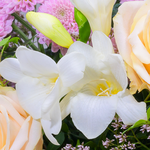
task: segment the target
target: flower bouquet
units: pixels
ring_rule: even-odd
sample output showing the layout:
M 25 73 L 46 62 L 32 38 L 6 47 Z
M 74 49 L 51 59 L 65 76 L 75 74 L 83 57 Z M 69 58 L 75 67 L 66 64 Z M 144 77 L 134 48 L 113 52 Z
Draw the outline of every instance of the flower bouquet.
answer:
M 0 4 L 0 91 L 0 149 L 5 150 L 95 150 L 106 149 L 110 150 L 133 149 L 146 150 L 150 149 L 149 139 L 150 135 L 150 67 L 150 0 L 143 1 L 123 0 L 64 0 L 3 0 Z

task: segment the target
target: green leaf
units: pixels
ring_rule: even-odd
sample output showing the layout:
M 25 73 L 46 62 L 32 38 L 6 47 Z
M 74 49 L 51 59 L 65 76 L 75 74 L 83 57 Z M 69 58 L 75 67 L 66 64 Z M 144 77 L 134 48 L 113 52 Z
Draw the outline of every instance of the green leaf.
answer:
M 147 111 L 147 120 L 150 121 L 150 106 Z
M 94 142 L 90 141 L 86 143 L 85 142 L 84 146 L 89 146 L 91 149 L 95 147 L 96 145 Z
M 6 44 L 7 44 L 7 43 L 11 37 L 10 35 L 9 37 L 5 38 L 1 41 L 0 42 L 0 46 L 2 46 Z
M 16 13 L 12 13 L 14 14 L 10 14 L 16 18 L 14 19 L 16 19 L 27 28 L 34 34 L 36 34 L 36 30 L 33 28 L 32 27 L 30 24 L 21 17 Z
M 139 127 L 145 124 L 148 124 L 147 120 L 142 120 L 142 119 L 138 121 L 133 125 L 123 132 L 123 134 L 128 131 L 135 128 Z
M 8 48 L 10 42 L 12 42 L 18 44 L 18 40 L 21 38 L 18 37 L 14 37 L 12 38 L 6 43 L 4 51 L 5 50 Z
M 18 37 L 14 37 L 10 39 L 9 42 L 9 43 L 12 42 L 18 44 L 18 40 L 21 38 Z
M 69 129 L 66 123 L 63 122 L 62 125 L 62 131 L 67 133 L 69 130 Z
M 76 145 L 76 148 L 79 144 L 80 146 L 80 140 L 78 138 Z
M 80 40 L 81 41 L 86 43 L 88 41 L 91 31 L 89 23 L 85 16 L 81 13 L 78 9 L 74 8 L 74 13 L 75 21 L 77 22 L 79 30 L 79 34 Z
M 65 139 L 64 133 L 62 132 L 59 133 L 59 134 L 55 136 L 55 137 L 60 145 L 55 145 L 51 143 L 49 143 L 46 149 L 47 150 L 58 150 L 56 149 L 60 148 L 63 143 Z

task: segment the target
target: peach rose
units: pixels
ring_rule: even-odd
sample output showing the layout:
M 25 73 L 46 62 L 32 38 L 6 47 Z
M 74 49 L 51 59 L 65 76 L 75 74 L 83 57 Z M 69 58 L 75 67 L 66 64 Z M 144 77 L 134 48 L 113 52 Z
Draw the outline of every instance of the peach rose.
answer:
M 127 69 L 127 73 L 130 80 L 131 81 L 130 88 L 131 93 L 135 93 L 137 89 L 140 91 L 145 88 L 146 88 L 150 89 L 150 0 L 146 0 L 148 1 L 133 1 L 124 3 L 120 6 L 117 14 L 114 18 L 114 33 L 119 52 L 122 56 L 125 61 Z
M 3 150 L 42 150 L 41 126 L 40 122 L 39 122 L 35 120 L 25 112 L 21 106 L 19 105 L 17 97 L 16 92 L 13 88 L 9 87 L 0 87 L 0 149 Z

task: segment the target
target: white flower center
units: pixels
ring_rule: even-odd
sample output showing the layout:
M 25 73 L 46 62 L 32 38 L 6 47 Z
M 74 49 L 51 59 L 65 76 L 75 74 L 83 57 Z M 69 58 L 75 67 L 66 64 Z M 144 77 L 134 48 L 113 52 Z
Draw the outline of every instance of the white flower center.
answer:
M 97 84 L 96 91 L 96 95 L 99 96 L 110 96 L 116 94 L 120 91 L 120 87 L 119 89 L 117 85 L 112 83 L 109 81 L 102 79 L 98 85 Z

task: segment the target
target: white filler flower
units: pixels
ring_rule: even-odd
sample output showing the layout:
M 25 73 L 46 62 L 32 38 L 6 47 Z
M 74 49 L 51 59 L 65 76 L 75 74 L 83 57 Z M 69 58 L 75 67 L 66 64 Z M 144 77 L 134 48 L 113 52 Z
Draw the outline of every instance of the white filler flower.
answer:
M 101 134 L 107 127 L 113 119 L 116 112 L 120 117 L 124 123 L 129 125 L 133 124 L 140 119 L 146 119 L 146 104 L 143 102 L 137 102 L 133 96 L 129 92 L 126 88 L 128 83 L 124 64 L 122 59 L 119 54 L 114 54 L 113 51 L 112 44 L 110 40 L 106 35 L 99 31 L 95 31 L 92 36 L 93 48 L 85 44 L 80 42 L 76 42 L 70 47 L 68 52 L 69 54 L 73 53 L 77 51 L 84 55 L 86 62 L 85 74 L 81 81 L 82 81 L 82 85 L 74 87 L 70 93 L 66 95 L 66 97 L 60 102 L 62 114 L 62 118 L 65 118 L 70 113 L 74 124 L 88 139 L 95 138 Z
M 21 45 L 16 51 L 16 55 L 17 59 L 15 58 L 8 58 L 4 60 L 0 63 L 0 74 L 5 78 L 10 81 L 17 83 L 16 85 L 16 89 L 21 106 L 35 119 L 40 119 L 45 133 L 51 142 L 55 144 L 58 144 L 52 134 L 58 134 L 61 128 L 61 114 L 59 104 L 59 99 L 63 96 L 69 91 L 69 87 L 81 79 L 84 75 L 85 63 L 84 57 L 78 53 L 74 53 L 64 56 L 57 64 L 49 57 L 41 53 L 27 48 Z

